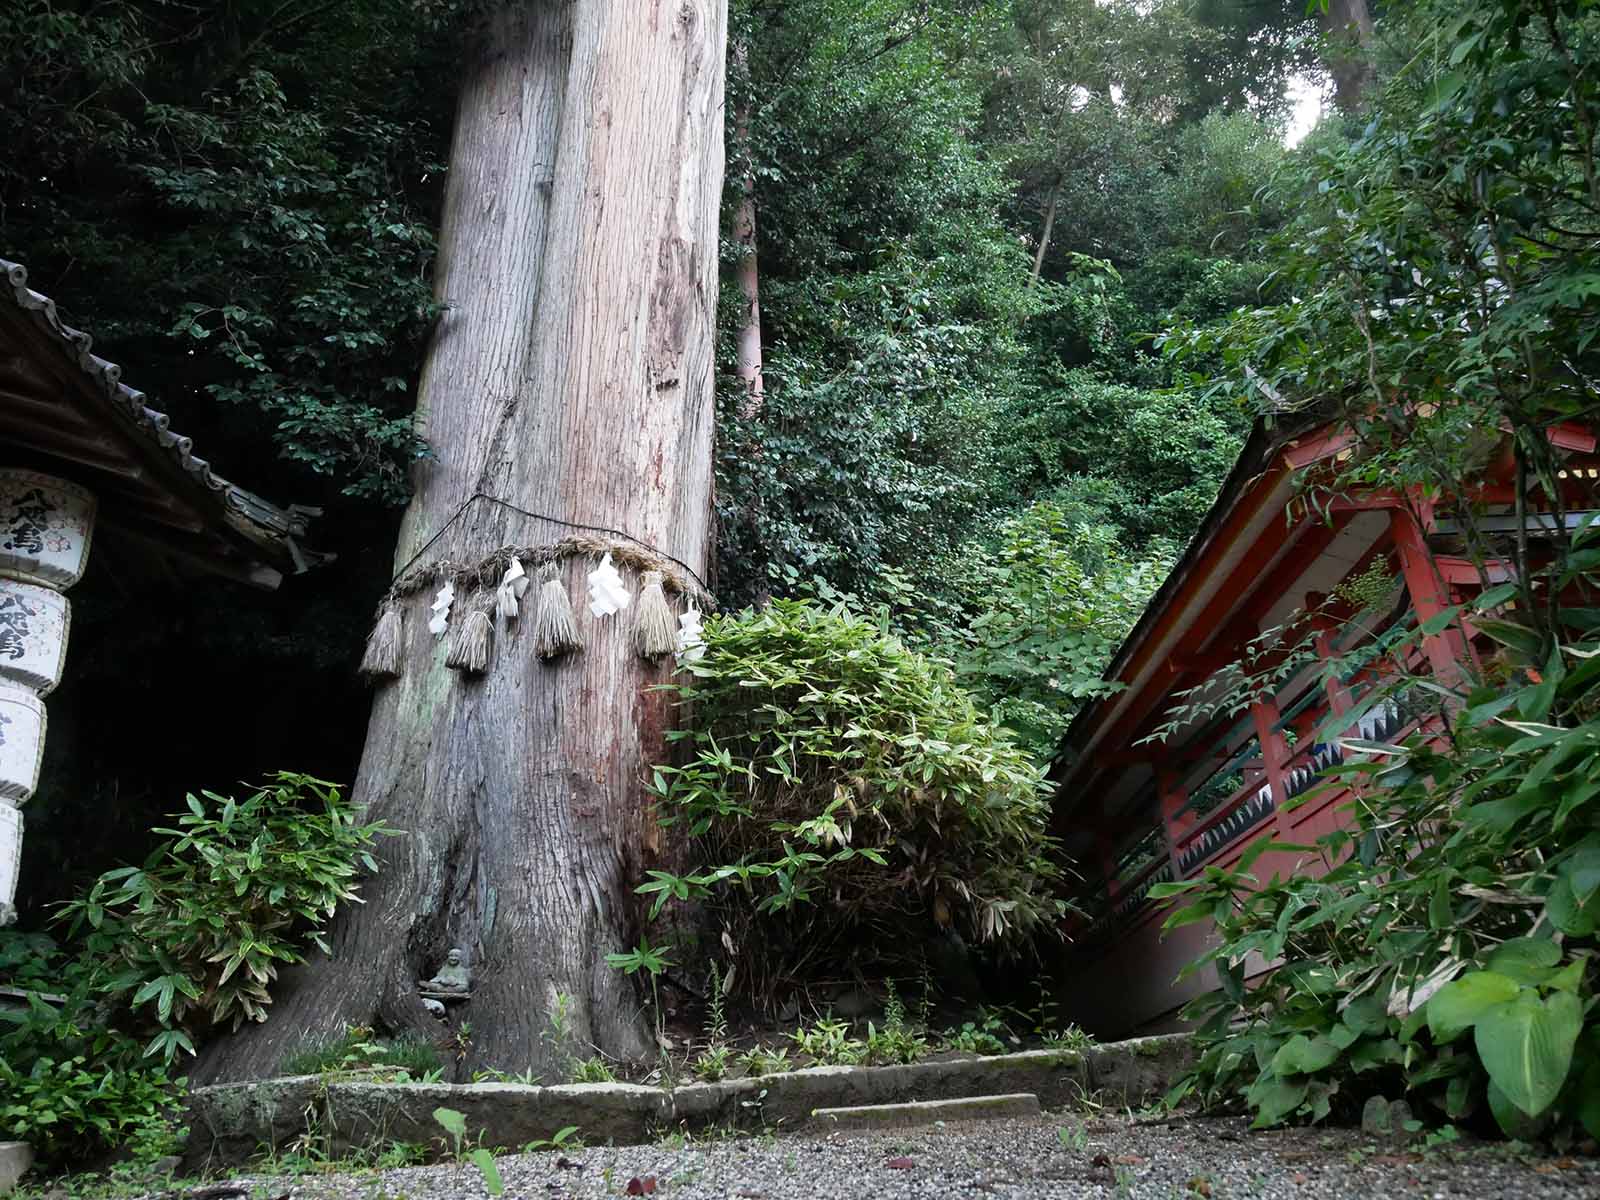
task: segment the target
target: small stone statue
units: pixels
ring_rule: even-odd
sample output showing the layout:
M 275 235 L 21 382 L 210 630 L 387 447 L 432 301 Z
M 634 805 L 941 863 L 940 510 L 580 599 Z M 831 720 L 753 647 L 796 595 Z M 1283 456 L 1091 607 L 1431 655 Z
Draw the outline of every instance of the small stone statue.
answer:
M 453 948 L 447 953 L 446 961 L 434 978 L 419 982 L 419 992 L 425 997 L 441 999 L 464 999 L 470 995 L 471 979 L 468 969 L 463 963 L 463 952 L 458 948 Z

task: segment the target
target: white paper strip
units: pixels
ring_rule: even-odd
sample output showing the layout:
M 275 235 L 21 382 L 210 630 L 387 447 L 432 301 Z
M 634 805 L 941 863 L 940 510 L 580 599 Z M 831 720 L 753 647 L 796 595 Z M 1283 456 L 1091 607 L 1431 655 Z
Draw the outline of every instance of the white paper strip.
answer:
M 43 703 L 28 689 L 11 684 L 0 684 L 0 798 L 20 803 L 31 797 L 37 785 L 46 727 L 46 715 Z
M 519 613 L 519 601 L 526 591 L 530 582 L 520 560 L 513 558 L 496 591 L 495 605 L 497 614 L 501 619 L 509 621 L 517 618 Z
M 0 578 L 0 681 L 8 680 L 22 684 L 42 696 L 54 689 L 61 679 L 70 625 L 70 606 L 65 596 L 52 588 Z
M 701 615 L 691 600 L 690 606 L 686 612 L 679 616 L 680 630 L 678 636 L 677 656 L 681 662 L 695 661 L 704 656 L 705 648 Z
M 611 560 L 609 551 L 603 557 L 600 564 L 588 577 L 588 585 L 591 612 L 596 618 L 612 615 L 629 606 L 632 598 Z
M 63 589 L 71 587 L 81 578 L 89 552 L 96 504 L 94 495 L 80 486 L 37 472 L 15 469 L 0 469 L 0 574 Z
M 433 614 L 429 622 L 429 630 L 437 637 L 442 637 L 447 630 L 454 593 L 453 582 L 447 581 L 437 594 L 435 599 L 430 607 Z

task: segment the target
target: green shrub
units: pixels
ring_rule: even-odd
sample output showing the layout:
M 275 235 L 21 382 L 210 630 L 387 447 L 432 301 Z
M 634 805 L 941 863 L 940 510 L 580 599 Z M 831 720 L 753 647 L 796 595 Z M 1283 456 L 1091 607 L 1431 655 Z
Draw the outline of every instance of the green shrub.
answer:
M 714 1045 L 702 1050 L 692 1062 L 692 1070 L 696 1077 L 705 1081 L 713 1081 L 720 1080 L 727 1074 L 732 1056 L 732 1050 L 727 1045 Z
M 980 1010 L 976 1020 L 965 1022 L 959 1029 L 953 1028 L 946 1031 L 945 1039 L 947 1047 L 952 1050 L 983 1055 L 997 1055 L 1006 1053 L 1007 1046 L 1003 1038 L 1011 1036 L 1001 1017 Z
M 675 688 L 693 727 L 670 735 L 686 751 L 680 765 L 656 768 L 653 784 L 663 822 L 686 830 L 694 873 L 684 876 L 658 871 L 638 890 L 657 895 L 652 917 L 670 898 L 706 897 L 739 950 L 733 985 L 747 996 L 775 996 L 776 988 L 853 966 L 868 978 L 917 962 L 930 939 L 951 926 L 973 941 L 1014 949 L 1055 928 L 1066 906 L 1054 894 L 1062 871 L 1052 858 L 1041 772 L 1004 732 L 986 723 L 943 664 L 911 651 L 880 628 L 839 608 L 827 612 L 799 602 L 776 601 L 763 610 L 707 621 L 705 656 L 687 666 L 693 679 Z
M 177 827 L 155 830 L 169 836 L 141 866 L 120 868 L 103 874 L 85 894 L 64 907 L 74 933 L 84 933 L 86 950 L 100 965 L 96 985 L 110 996 L 131 992 L 131 1008 L 149 1006 L 160 1029 L 148 1047 L 170 1061 L 180 1049 L 194 1053 L 194 1035 L 214 1025 L 266 1020 L 270 986 L 281 966 L 303 961 L 306 942 L 327 950 L 319 931 L 341 902 L 354 898 L 359 870 L 377 870 L 369 848 L 376 836 L 389 832 L 381 823 L 361 824 L 337 786 L 303 775 L 281 771 L 241 801 L 207 792 L 186 797 L 188 810 L 177 817 Z
M 0 933 L 0 976 L 12 987 L 32 992 L 27 1009 L 0 1009 L 0 1140 L 29 1140 L 47 1163 L 126 1146 L 146 1162 L 170 1151 L 174 1134 L 171 1116 L 184 1080 L 171 1078 L 165 1066 L 143 1057 L 141 1042 L 109 1027 L 93 981 L 94 964 L 63 953 L 53 940 L 40 934 Z M 39 993 L 62 997 L 48 1003 Z
M 909 1022 L 906 1007 L 892 978 L 885 981 L 885 999 L 883 1013 L 883 1027 L 881 1031 L 875 1022 L 869 1022 L 866 1041 L 867 1061 L 874 1064 L 911 1064 L 926 1056 L 931 1050 L 923 1028 L 914 1026 Z
M 609 1083 L 616 1082 L 616 1077 L 614 1072 L 604 1059 L 598 1056 L 593 1056 L 588 1058 L 574 1061 L 572 1065 L 572 1083 Z
M 108 871 L 62 914 L 80 941 L 65 948 L 41 934 L 0 933 L 0 981 L 31 993 L 27 1009 L 0 1011 L 0 1133 L 32 1142 L 47 1159 L 77 1158 L 122 1147 L 148 1159 L 170 1152 L 173 1140 L 172 1114 L 184 1082 L 169 1069 L 179 1049 L 193 1052 L 195 1035 L 221 1021 L 264 1020 L 270 999 L 266 990 L 280 964 L 297 962 L 340 901 L 353 898 L 356 873 L 376 866 L 368 848 L 383 826 L 358 824 L 338 788 L 303 775 L 281 772 L 241 801 L 214 795 L 190 796 L 175 829 L 141 867 Z M 394 1054 L 417 1058 L 414 1047 Z
M 867 1047 L 865 1043 L 850 1036 L 850 1026 L 842 1020 L 822 1018 L 810 1027 L 799 1027 L 789 1036 L 801 1054 L 806 1055 L 817 1065 L 856 1065 L 866 1061 Z
M 161 1066 L 134 1064 L 140 1047 L 131 1042 L 108 1059 L 92 1063 L 81 1054 L 60 1060 L 40 1053 L 25 1070 L 13 1067 L 8 1056 L 0 1056 L 0 1130 L 6 1137 L 29 1141 L 47 1162 L 78 1156 L 89 1146 L 101 1151 L 127 1147 L 146 1162 L 169 1152 L 175 1144 L 174 1113 L 182 1080 L 174 1080 Z
M 389 1040 L 377 1038 L 370 1028 L 348 1026 L 341 1035 L 323 1041 L 307 1043 L 285 1057 L 281 1070 L 284 1075 L 300 1075 L 377 1068 L 391 1068 L 400 1073 L 420 1079 L 440 1074 L 442 1064 L 438 1048 L 418 1037 L 410 1036 Z
M 1423 1116 L 1496 1125 L 1509 1137 L 1568 1136 L 1579 1126 L 1600 1138 L 1600 1017 L 1595 998 L 1600 969 L 1600 723 L 1596 700 L 1600 653 L 1589 610 L 1569 610 L 1574 636 L 1535 663 L 1527 657 L 1540 640 L 1524 627 L 1479 616 L 1475 627 L 1502 642 L 1510 668 L 1537 682 L 1474 689 L 1462 697 L 1449 739 L 1438 745 L 1413 735 L 1403 746 L 1346 740 L 1350 761 L 1333 771 L 1363 793 L 1349 808 L 1351 824 L 1307 847 L 1254 842 L 1234 871 L 1207 868 L 1201 876 L 1153 891 L 1186 900 L 1166 925 L 1214 920 L 1216 945 L 1186 971 L 1214 965 L 1221 988 L 1189 1006 L 1204 1049 L 1196 1071 L 1173 1092 L 1218 1102 L 1242 1095 L 1260 1126 L 1337 1114 L 1352 1119 L 1369 1096 L 1408 1097 Z M 1271 849 L 1317 853 L 1333 868 L 1319 879 L 1298 872 L 1262 883 L 1249 873 L 1259 855 Z M 1441 690 L 1436 681 L 1402 679 L 1367 698 L 1372 704 L 1409 685 Z M 1262 960 L 1274 964 L 1247 985 L 1244 964 Z M 1484 595 L 1479 607 L 1505 601 L 1509 587 Z
M 756 1047 L 739 1056 L 738 1062 L 750 1077 L 788 1072 L 793 1066 L 786 1048 L 773 1049 L 761 1047 Z

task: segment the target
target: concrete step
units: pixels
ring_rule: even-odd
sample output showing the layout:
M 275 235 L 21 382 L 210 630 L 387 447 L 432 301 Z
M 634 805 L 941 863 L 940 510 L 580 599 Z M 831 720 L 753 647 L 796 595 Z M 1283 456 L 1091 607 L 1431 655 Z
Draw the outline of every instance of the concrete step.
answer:
M 11 1192 L 33 1161 L 33 1153 L 31 1147 L 26 1143 L 14 1141 L 0 1141 L 0 1194 Z
M 923 1125 L 946 1121 L 1029 1117 L 1041 1114 L 1040 1102 L 1034 1093 L 1013 1093 L 998 1095 L 849 1107 L 819 1108 L 812 1110 L 811 1116 L 820 1126 L 843 1130 L 859 1129 L 864 1130 Z

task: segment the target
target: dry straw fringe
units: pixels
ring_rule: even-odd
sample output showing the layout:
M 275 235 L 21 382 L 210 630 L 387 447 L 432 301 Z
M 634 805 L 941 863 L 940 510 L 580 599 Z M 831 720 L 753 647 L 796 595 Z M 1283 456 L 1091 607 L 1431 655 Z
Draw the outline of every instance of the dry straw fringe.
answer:
M 397 602 L 390 601 L 384 605 L 379 617 L 368 639 L 359 669 L 362 675 L 373 681 L 398 677 L 401 673 L 401 653 L 403 638 L 403 615 Z
M 402 574 L 391 587 L 389 597 L 396 599 L 439 586 L 437 581 L 454 580 L 458 590 L 496 587 L 514 557 L 533 567 L 540 567 L 572 557 L 599 558 L 609 552 L 618 568 L 627 567 L 639 572 L 659 571 L 665 590 L 694 598 L 698 607 L 705 611 L 716 611 L 715 597 L 695 580 L 676 568 L 670 560 L 631 541 L 592 535 L 573 535 L 552 543 L 530 546 L 504 546 L 474 564 L 444 559 L 415 567 Z
M 574 611 L 564 583 L 558 576 L 554 562 L 543 565 L 540 571 L 541 582 L 534 622 L 534 649 L 540 658 L 549 659 L 581 650 L 584 645 L 578 631 Z
M 642 586 L 635 609 L 635 643 L 639 654 L 646 658 L 655 659 L 675 652 L 677 642 L 677 622 L 663 591 L 663 573 L 658 570 L 648 570 L 643 573 Z
M 640 653 L 653 658 L 675 651 L 676 637 L 667 591 L 691 598 L 699 610 L 716 611 L 716 598 L 677 562 L 633 540 L 618 537 L 582 534 L 535 546 L 504 546 L 474 564 L 443 559 L 408 569 L 391 585 L 365 650 L 360 671 L 373 681 L 400 677 L 403 671 L 403 618 L 400 601 L 424 590 L 432 590 L 449 579 L 460 594 L 474 589 L 491 596 L 514 558 L 539 571 L 542 582 L 535 624 L 535 650 L 547 659 L 584 648 L 567 591 L 553 567 L 570 556 L 598 559 L 609 552 L 615 564 L 642 573 L 648 592 L 651 574 L 656 576 L 655 595 L 635 612 L 635 638 Z M 455 634 L 446 664 L 472 673 L 487 670 L 492 624 L 486 614 L 472 613 Z M 666 636 L 662 636 L 662 611 L 665 615 Z
M 493 623 L 488 609 L 479 607 L 473 610 L 454 634 L 446 659 L 446 667 L 471 674 L 483 674 L 489 664 Z

